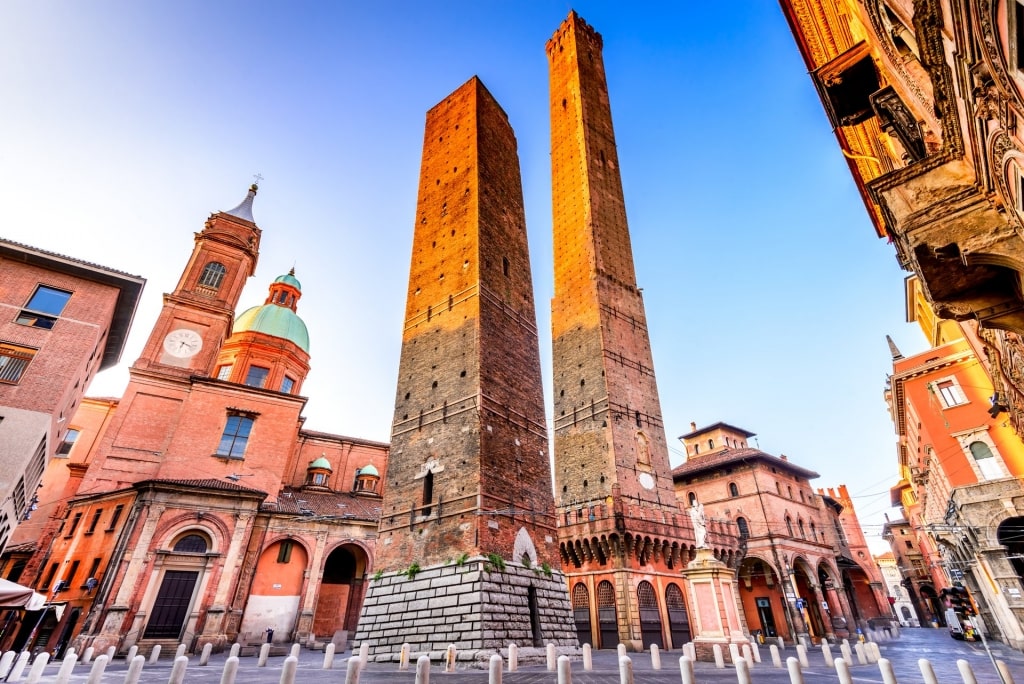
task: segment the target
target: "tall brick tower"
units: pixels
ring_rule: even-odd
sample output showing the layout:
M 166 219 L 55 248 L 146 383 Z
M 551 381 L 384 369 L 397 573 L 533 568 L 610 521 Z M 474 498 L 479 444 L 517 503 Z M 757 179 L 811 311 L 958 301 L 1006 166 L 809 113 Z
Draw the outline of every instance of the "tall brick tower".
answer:
M 555 291 L 552 303 L 555 480 L 562 555 L 568 570 L 579 639 L 610 649 L 620 642 L 637 645 L 665 644 L 671 630 L 668 606 L 677 611 L 683 588 L 668 589 L 689 557 L 693 536 L 688 517 L 681 513 L 674 491 L 642 296 L 636 282 L 599 34 L 573 11 L 546 44 L 549 59 Z
M 416 652 L 440 654 L 451 642 L 467 654 L 486 655 L 512 642 L 529 647 L 550 643 L 576 646 L 564 580 L 559 567 L 534 304 L 516 140 L 503 109 L 475 76 L 427 113 L 415 229 L 391 447 L 376 553 L 376 567 L 384 573 L 371 582 L 356 637 L 378 660 L 396 656 L 404 641 Z

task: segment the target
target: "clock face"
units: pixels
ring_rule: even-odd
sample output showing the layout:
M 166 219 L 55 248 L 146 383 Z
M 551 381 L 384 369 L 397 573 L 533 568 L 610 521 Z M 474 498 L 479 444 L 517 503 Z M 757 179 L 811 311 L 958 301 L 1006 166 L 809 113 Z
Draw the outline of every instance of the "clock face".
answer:
M 171 332 L 164 338 L 163 345 L 165 352 L 172 356 L 180 358 L 188 358 L 193 356 L 201 350 L 202 346 L 202 339 L 200 335 L 194 331 L 187 329 L 178 329 Z
M 651 474 L 644 472 L 637 477 L 639 482 L 644 488 L 649 490 L 653 489 L 655 485 L 655 481 Z

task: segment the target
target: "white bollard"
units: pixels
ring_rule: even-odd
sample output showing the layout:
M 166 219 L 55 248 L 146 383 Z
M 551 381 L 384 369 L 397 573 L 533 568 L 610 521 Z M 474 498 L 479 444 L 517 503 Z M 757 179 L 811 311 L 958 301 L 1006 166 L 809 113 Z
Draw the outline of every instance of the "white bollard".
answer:
M 130 664 L 138 653 L 139 649 L 137 645 L 133 645 L 129 650 L 126 658 L 126 662 Z
M 176 662 L 178 658 L 183 656 L 186 654 L 187 646 L 183 643 L 178 645 L 174 658 Z
M 369 647 L 368 643 L 365 642 L 360 645 L 359 656 L 363 663 L 364 664 L 368 662 L 368 655 Z
M 782 668 L 781 658 L 778 646 L 774 644 L 770 644 L 769 648 L 774 668 Z
M 879 647 L 877 642 L 872 642 L 866 645 L 866 652 L 869 663 L 877 663 L 881 658 Z
M 489 673 L 488 684 L 502 684 L 502 678 L 503 662 L 500 654 L 493 654 L 489 661 Z
M 957 666 L 964 684 L 977 684 L 977 680 L 969 662 L 963 659 L 957 659 Z
M 33 661 L 32 666 L 26 679 L 26 684 L 38 684 L 43 674 L 43 670 L 44 670 L 49 661 L 49 653 L 45 652 L 41 652 Z
M 269 655 L 271 644 L 267 643 L 261 644 L 257 665 L 257 667 L 266 667 Z
M 201 653 L 200 658 L 198 665 L 201 666 L 207 666 L 209 662 L 210 657 L 212 653 L 213 644 L 209 642 L 203 646 Z
M 107 649 L 106 653 L 108 660 L 108 664 L 112 662 L 114 658 L 116 651 L 116 646 L 111 646 Z
M 775 638 L 780 652 L 784 652 L 785 650 L 785 642 L 783 638 L 784 637 L 779 636 Z
M 1000 659 L 996 661 L 997 670 L 1001 677 L 1004 684 L 1015 684 L 1014 679 L 1006 663 Z
M 713 644 L 713 653 L 716 666 L 717 669 L 724 669 L 725 667 L 723 652 L 720 644 Z
M 926 659 L 923 658 L 918 660 L 918 664 L 925 684 L 938 684 L 934 671 L 930 662 Z
M 301 652 L 301 647 L 299 643 L 293 643 L 290 650 L 290 656 L 295 657 L 297 660 Z
M 684 647 L 684 654 L 688 655 L 693 662 L 697 661 L 695 645 L 692 641 L 687 643 Z
M 809 668 L 809 663 L 807 653 L 807 649 L 803 642 L 796 646 L 797 658 L 799 665 L 803 668 Z
M 897 680 L 891 663 L 888 659 L 882 658 L 878 662 L 879 668 L 884 684 L 897 684 Z
M 71 653 L 65 655 L 60 668 L 54 681 L 54 684 L 69 684 L 72 673 L 77 662 L 77 654 Z
M 749 644 L 744 644 L 742 648 L 742 659 L 746 661 L 748 668 L 748 670 L 753 668 L 753 656 L 751 648 Z
M 662 668 L 660 654 L 660 650 L 656 644 L 651 644 L 650 648 L 651 664 L 653 670 L 661 670 Z
M 835 667 L 839 680 L 840 684 L 852 684 L 852 678 L 850 673 L 848 661 L 841 657 L 836 659 L 835 660 Z
M 0 678 L 7 676 L 13 664 L 15 658 L 17 654 L 13 651 L 6 651 L 0 658 Z
M 358 684 L 362 668 L 365 662 L 361 657 L 352 656 L 348 659 L 346 673 L 345 684 Z M 419 667 L 418 667 L 416 680 L 417 684 L 420 682 L 419 675 Z M 429 672 L 429 658 L 427 656 L 428 668 Z
M 791 684 L 803 684 L 803 679 L 800 662 L 797 658 L 789 657 L 787 660 L 787 667 Z M 805 650 L 805 657 L 806 655 L 806 648 Z
M 823 641 L 821 645 L 822 652 L 825 664 L 830 669 L 834 667 L 834 661 L 830 645 L 826 642 Z
M 161 646 L 158 644 L 153 647 L 150 653 L 149 660 L 149 664 L 156 664 L 159 658 L 161 650 Z
M 457 653 L 456 648 L 454 644 L 450 644 L 446 649 L 445 658 L 445 672 L 451 673 L 455 672 L 455 668 Z
M 627 655 L 627 650 L 625 644 L 619 643 L 617 646 L 617 654 L 619 658 L 626 657 Z
M 19 681 L 24 671 L 28 664 L 31 654 L 29 651 L 23 651 L 18 656 L 11 671 L 6 680 L 7 681 Z
M 239 659 L 237 655 L 232 655 L 227 658 L 222 673 L 220 684 L 234 684 L 239 666 Z
M 567 655 L 562 655 L 558 657 L 557 668 L 557 684 L 572 684 L 571 664 L 570 659 Z
M 95 652 L 94 648 L 90 646 L 86 648 L 84 652 L 83 657 L 81 661 L 84 664 L 89 664 L 93 657 Z
M 688 654 L 680 657 L 679 661 L 682 684 L 695 684 L 694 675 L 694 661 Z
M 747 661 L 741 658 L 735 660 L 733 664 L 736 670 L 737 684 L 751 684 L 751 680 L 749 668 Z
M 854 646 L 854 647 L 859 665 L 863 665 L 867 664 L 865 653 L 864 645 L 858 641 Z
M 298 657 L 294 655 L 290 655 L 285 660 L 283 665 L 279 684 L 294 684 L 298 662 Z
M 324 651 L 324 655 L 322 665 L 322 669 L 333 669 L 333 663 L 335 652 L 335 645 L 333 642 L 327 644 Z M 406 669 L 408 664 L 406 660 Z M 407 651 L 405 654 L 407 659 Z
M 728 644 L 729 649 L 730 659 L 731 663 L 735 664 L 736 661 L 740 659 L 738 644 L 733 643 Z
M 515 672 L 518 668 L 518 648 L 516 644 L 512 643 L 508 648 L 509 653 L 508 670 L 510 672 Z
M 417 662 L 415 680 L 415 684 L 429 684 L 431 663 L 428 655 L 423 655 L 418 658 Z M 346 684 L 350 684 L 347 681 Z
M 409 643 L 403 643 L 403 644 L 400 650 L 399 659 L 399 671 L 406 671 L 409 667 L 409 663 L 410 647 Z M 333 648 L 332 653 L 333 655 Z
M 628 656 L 621 656 L 619 660 L 620 684 L 634 684 L 632 661 Z
M 548 671 L 555 671 L 557 666 L 556 649 L 554 643 L 548 643 L 546 646 L 546 662 Z
M 593 667 L 592 648 L 590 644 L 584 644 L 582 647 L 582 655 L 583 667 L 585 671 L 592 671 Z
M 65 659 L 69 656 L 73 654 L 76 654 L 76 651 L 74 647 L 69 647 L 65 652 Z
M 852 662 L 853 658 L 852 651 L 846 639 L 844 639 L 840 647 L 841 653 L 842 658 L 848 666 Z
M 87 680 L 87 684 L 101 684 L 104 671 L 108 662 L 108 659 L 106 655 L 101 655 L 96 658 Z M 183 684 L 179 681 L 177 682 L 169 682 L 169 684 Z
M 142 674 L 145 663 L 145 657 L 140 655 L 134 655 L 129 662 L 129 667 L 126 673 L 123 684 L 138 684 Z
M 232 644 L 228 657 L 238 657 L 240 652 L 241 645 L 237 642 Z
M 184 655 L 180 655 L 175 658 L 172 668 L 170 676 L 168 680 L 168 684 L 184 684 L 188 662 L 188 658 Z
M 758 643 L 755 640 L 752 644 L 753 659 L 755 663 L 761 663 L 762 661 L 761 655 Z

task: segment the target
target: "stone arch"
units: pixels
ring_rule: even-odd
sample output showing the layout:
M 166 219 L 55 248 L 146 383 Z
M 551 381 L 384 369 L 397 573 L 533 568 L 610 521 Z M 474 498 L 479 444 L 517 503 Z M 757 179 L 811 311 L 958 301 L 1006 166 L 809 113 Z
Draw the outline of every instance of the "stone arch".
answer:
M 537 552 L 533 541 L 529 533 L 525 527 L 520 527 L 515 537 L 512 557 L 514 561 L 521 562 L 524 566 L 529 567 L 536 565 L 538 561 Z M 524 561 L 528 558 L 529 562 Z
M 251 582 L 248 599 L 239 629 L 241 633 L 258 634 L 269 628 L 274 630 L 274 641 L 284 641 L 292 639 L 292 630 L 295 625 L 309 568 L 310 556 L 305 545 L 297 538 L 285 535 L 276 535 L 274 539 L 265 544 L 260 553 Z
M 321 571 L 312 628 L 314 635 L 329 638 L 337 631 L 343 629 L 354 630 L 357 623 L 365 592 L 365 581 L 369 564 L 369 556 L 361 545 L 343 542 L 334 546 L 329 553 L 325 554 Z
M 161 520 L 154 535 L 154 548 L 170 549 L 174 539 L 189 530 L 196 530 L 207 535 L 211 542 L 209 551 L 215 553 L 221 553 L 226 545 L 226 540 L 230 538 L 230 532 L 227 526 L 218 516 L 206 515 L 199 517 L 194 513 L 181 513 Z

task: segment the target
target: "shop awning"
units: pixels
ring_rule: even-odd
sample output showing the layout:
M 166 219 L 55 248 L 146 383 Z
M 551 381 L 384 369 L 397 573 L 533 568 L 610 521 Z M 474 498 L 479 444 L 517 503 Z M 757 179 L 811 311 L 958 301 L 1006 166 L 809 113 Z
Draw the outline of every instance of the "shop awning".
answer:
M 46 597 L 36 592 L 30 587 L 26 587 L 4 579 L 0 579 L 0 607 L 23 607 L 27 610 L 40 610 L 46 602 Z

